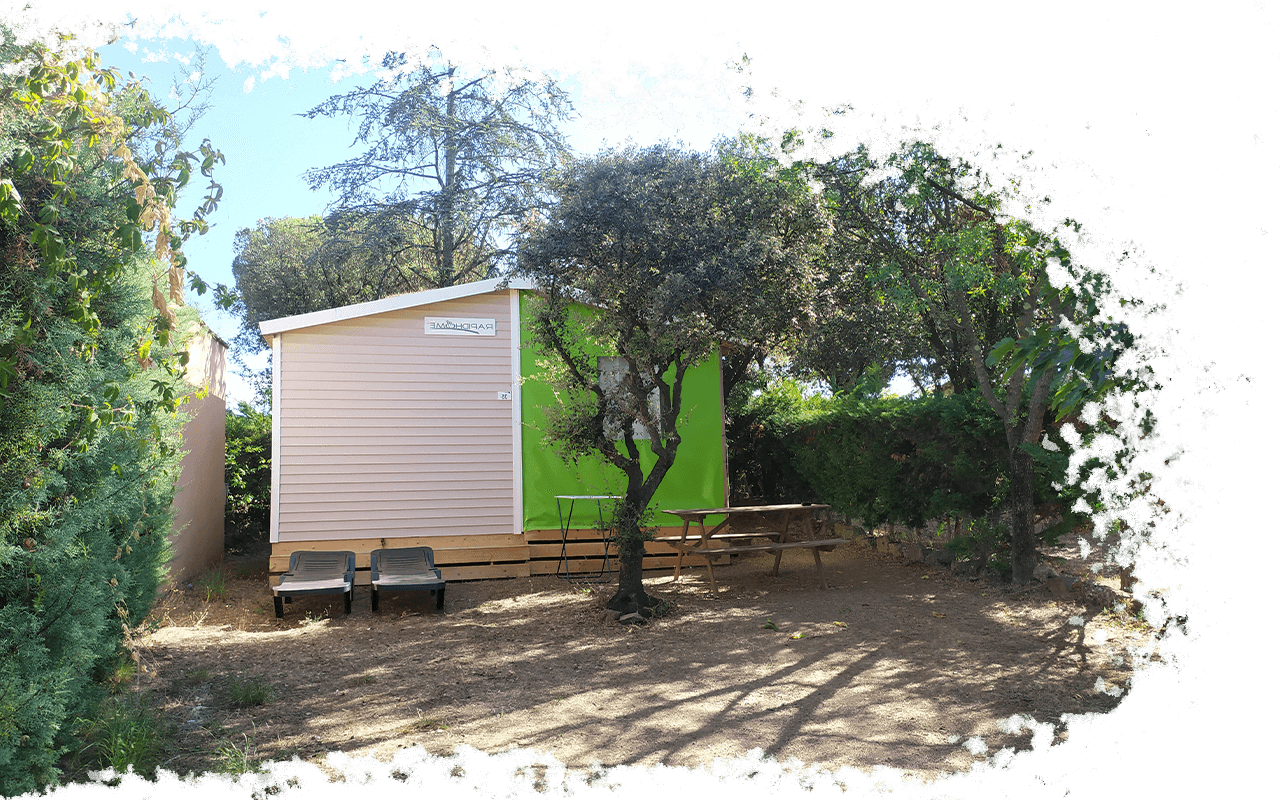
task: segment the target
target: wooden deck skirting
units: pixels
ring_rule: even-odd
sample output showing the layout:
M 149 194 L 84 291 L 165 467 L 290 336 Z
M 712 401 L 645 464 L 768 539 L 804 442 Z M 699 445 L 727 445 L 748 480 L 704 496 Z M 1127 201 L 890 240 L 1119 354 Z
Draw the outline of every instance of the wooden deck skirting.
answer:
M 350 550 L 356 554 L 356 585 L 370 585 L 369 554 L 373 549 L 403 547 L 426 546 L 433 548 L 434 561 L 446 581 L 495 579 L 550 574 L 556 574 L 561 558 L 561 535 L 559 530 L 533 530 L 516 534 L 492 534 L 476 536 L 431 536 L 363 538 L 294 541 L 273 543 L 270 559 L 271 584 L 278 583 L 278 576 L 287 570 L 290 553 L 299 550 Z M 598 572 L 603 562 L 603 548 L 599 531 L 592 529 L 575 529 L 568 532 L 568 554 L 573 572 Z M 665 541 L 652 541 L 646 544 L 645 570 L 669 569 L 675 566 L 678 552 Z M 609 550 L 610 563 L 616 575 L 618 557 L 616 547 L 611 544 Z M 678 528 L 659 529 L 659 534 L 668 534 Z

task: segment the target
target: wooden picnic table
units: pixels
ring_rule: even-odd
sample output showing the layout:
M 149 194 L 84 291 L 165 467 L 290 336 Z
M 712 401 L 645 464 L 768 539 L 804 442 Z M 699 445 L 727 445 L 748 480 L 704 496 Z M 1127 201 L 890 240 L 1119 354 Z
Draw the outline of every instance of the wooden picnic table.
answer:
M 822 570 L 820 553 L 847 543 L 844 539 L 814 539 L 813 512 L 830 508 L 824 504 L 780 504 L 775 505 L 690 509 L 671 509 L 664 512 L 679 517 L 684 523 L 680 536 L 655 537 L 659 541 L 665 541 L 679 553 L 672 580 L 679 580 L 683 558 L 687 554 L 701 557 L 705 560 L 713 593 L 717 591 L 712 562 L 722 556 L 750 552 L 772 552 L 775 556 L 772 576 L 777 576 L 783 550 L 807 548 L 813 551 L 820 587 L 828 588 Z M 707 517 L 723 515 L 725 519 L 708 530 L 706 523 Z M 800 522 L 800 535 L 790 533 L 794 521 Z M 695 521 L 697 525 L 696 539 L 689 538 L 690 528 Z M 747 544 L 756 539 L 766 539 L 767 543 Z

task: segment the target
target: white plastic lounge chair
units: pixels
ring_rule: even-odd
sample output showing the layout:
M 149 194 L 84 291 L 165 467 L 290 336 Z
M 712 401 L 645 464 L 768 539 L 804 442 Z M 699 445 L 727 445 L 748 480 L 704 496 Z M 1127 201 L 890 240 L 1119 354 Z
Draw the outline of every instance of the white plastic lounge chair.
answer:
M 276 618 L 283 618 L 283 602 L 292 602 L 292 596 L 338 593 L 344 594 L 344 613 L 350 614 L 354 587 L 355 553 L 348 551 L 314 551 L 305 550 L 291 552 L 289 570 L 282 576 L 280 584 L 272 587 Z
M 432 547 L 416 547 L 373 550 L 370 554 L 371 584 L 371 603 L 373 612 L 379 609 L 379 590 L 428 590 L 435 592 L 437 609 L 443 609 L 445 586 L 445 581 L 442 577 L 439 569 L 435 568 Z

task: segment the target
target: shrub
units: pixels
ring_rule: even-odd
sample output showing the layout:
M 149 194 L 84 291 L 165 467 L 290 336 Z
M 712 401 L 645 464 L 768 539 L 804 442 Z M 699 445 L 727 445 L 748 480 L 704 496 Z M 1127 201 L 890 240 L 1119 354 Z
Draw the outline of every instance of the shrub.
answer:
M 228 410 L 226 425 L 225 478 L 228 489 L 226 511 L 226 534 L 229 547 L 264 540 L 269 529 L 271 486 L 271 417 L 256 410 L 249 403 L 242 401 L 236 411 Z

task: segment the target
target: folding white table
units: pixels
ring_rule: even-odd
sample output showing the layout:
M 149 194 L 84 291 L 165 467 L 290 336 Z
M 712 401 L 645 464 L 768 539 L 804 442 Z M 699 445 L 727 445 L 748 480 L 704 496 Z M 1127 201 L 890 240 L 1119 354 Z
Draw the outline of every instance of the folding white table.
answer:
M 595 495 L 557 495 L 556 498 L 562 538 L 562 548 L 560 560 L 557 570 L 557 577 L 572 580 L 583 580 L 605 578 L 611 575 L 611 568 L 609 558 L 609 545 L 613 538 L 609 536 L 610 528 L 605 526 L 603 518 L 603 502 L 607 500 L 620 500 L 621 496 Z M 598 516 L 598 528 L 601 532 L 601 537 L 603 548 L 603 562 L 601 570 L 595 575 L 584 573 L 570 574 L 568 552 L 568 531 L 572 528 L 571 523 L 575 505 L 577 500 L 596 501 Z M 569 501 L 568 514 L 565 514 L 562 504 L 565 499 Z

